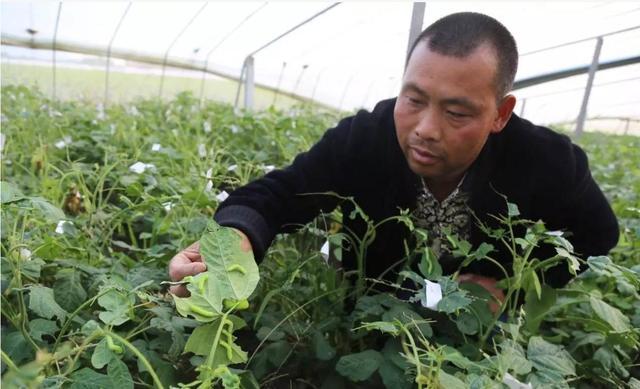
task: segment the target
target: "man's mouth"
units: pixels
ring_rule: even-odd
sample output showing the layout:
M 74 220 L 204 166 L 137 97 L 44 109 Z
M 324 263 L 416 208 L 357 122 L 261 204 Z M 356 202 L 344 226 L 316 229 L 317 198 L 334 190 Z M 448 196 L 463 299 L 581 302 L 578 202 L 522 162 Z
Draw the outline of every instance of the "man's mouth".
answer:
M 410 153 L 412 158 L 417 162 L 422 165 L 432 165 L 438 162 L 441 158 L 440 156 L 426 149 L 414 146 L 409 146 Z

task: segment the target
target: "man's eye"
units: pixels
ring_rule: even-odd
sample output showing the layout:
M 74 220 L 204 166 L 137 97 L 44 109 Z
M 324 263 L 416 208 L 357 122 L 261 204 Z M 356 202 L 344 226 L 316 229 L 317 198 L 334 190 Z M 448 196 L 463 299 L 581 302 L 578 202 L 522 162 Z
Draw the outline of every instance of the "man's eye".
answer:
M 467 114 L 454 111 L 448 110 L 447 113 L 448 114 L 453 117 L 456 118 L 464 118 L 470 116 Z
M 419 105 L 423 103 L 419 100 L 411 97 L 407 97 L 408 101 L 413 105 Z

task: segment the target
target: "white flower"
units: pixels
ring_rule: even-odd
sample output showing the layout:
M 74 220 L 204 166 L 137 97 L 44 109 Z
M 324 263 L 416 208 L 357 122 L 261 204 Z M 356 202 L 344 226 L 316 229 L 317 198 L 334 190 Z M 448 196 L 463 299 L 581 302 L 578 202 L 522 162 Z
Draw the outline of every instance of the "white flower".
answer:
M 231 131 L 233 134 L 237 134 L 240 130 L 238 126 L 234 125 L 231 125 Z
M 106 116 L 105 114 L 104 107 L 102 103 L 98 103 L 96 106 L 97 114 L 97 119 L 100 120 L 104 120 Z
M 162 204 L 164 208 L 166 211 L 170 211 L 174 206 L 174 204 L 170 201 Z
M 21 260 L 27 261 L 31 260 L 32 254 L 32 253 L 29 249 L 22 247 L 19 251 L 19 256 Z
M 211 131 L 211 124 L 207 121 L 206 120 L 203 124 L 203 131 L 206 133 L 210 133 Z
M 113 135 L 115 134 L 116 130 L 116 125 L 113 123 L 111 123 L 109 127 L 110 129 L 110 134 Z
M 64 136 L 63 139 L 62 139 L 58 141 L 54 144 L 56 148 L 61 149 L 72 143 L 72 139 L 71 136 Z
M 211 191 L 211 190 L 213 186 L 213 182 L 210 180 L 208 180 L 205 188 L 205 192 L 207 192 Z
M 209 168 L 205 174 L 205 176 L 207 179 L 211 179 L 212 177 L 212 173 L 213 169 L 211 168 Z
M 206 149 L 205 145 L 201 143 L 201 144 L 198 145 L 198 154 L 201 158 L 205 158 L 206 156 Z
M 64 220 L 60 220 L 58 223 L 56 228 L 55 231 L 58 234 L 63 234 L 64 232 L 64 226 L 65 224 L 69 224 L 72 225 L 73 223 L 69 221 Z
M 238 166 L 235 164 L 233 164 L 229 166 L 227 170 L 231 172 L 231 171 L 235 171 L 236 170 Z
M 222 202 L 228 198 L 229 196 L 229 194 L 225 191 L 224 190 L 217 195 L 216 194 L 216 199 L 220 202 Z
M 135 173 L 140 174 L 148 170 L 154 171 L 155 169 L 155 165 L 153 164 L 149 164 L 141 162 L 137 162 L 135 163 L 129 167 L 129 170 Z
M 152 151 L 156 152 L 161 150 L 161 145 L 157 143 L 154 143 L 151 148 Z

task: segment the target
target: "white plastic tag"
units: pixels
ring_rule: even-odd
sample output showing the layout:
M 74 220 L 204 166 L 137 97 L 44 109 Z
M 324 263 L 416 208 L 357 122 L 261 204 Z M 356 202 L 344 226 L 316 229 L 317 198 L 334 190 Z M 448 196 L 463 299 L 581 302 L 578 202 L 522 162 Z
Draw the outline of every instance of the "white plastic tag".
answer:
M 503 378 L 503 383 L 509 387 L 511 389 L 532 389 L 532 385 L 530 383 L 526 384 L 523 383 L 519 381 L 514 377 L 508 373 L 507 372 Z
M 422 300 L 421 303 L 423 307 L 431 309 L 435 309 L 439 301 L 442 300 L 442 291 L 440 285 L 425 279 L 425 299 Z
M 224 190 L 217 195 L 216 194 L 216 199 L 220 202 L 222 202 L 226 200 L 229 196 L 229 194 L 225 191 Z
M 199 157 L 204 158 L 206 157 L 206 148 L 204 144 L 199 144 L 197 149 Z
M 325 262 L 328 261 L 329 257 L 329 242 L 327 239 L 320 250 L 321 255 L 325 261 Z

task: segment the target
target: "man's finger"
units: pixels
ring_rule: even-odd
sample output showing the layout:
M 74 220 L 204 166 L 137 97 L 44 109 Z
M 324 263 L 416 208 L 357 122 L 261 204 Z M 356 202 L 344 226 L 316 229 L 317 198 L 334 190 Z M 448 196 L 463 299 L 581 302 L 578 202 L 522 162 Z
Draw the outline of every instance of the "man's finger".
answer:
M 174 285 L 169 288 L 169 292 L 179 297 L 186 297 L 189 295 L 188 291 L 184 285 Z
M 174 262 L 172 259 L 169 269 L 169 274 L 170 278 L 174 281 L 178 281 L 182 280 L 185 276 L 192 276 L 200 273 L 206 271 L 206 265 L 201 262 L 190 262 L 186 263 L 179 261 Z

